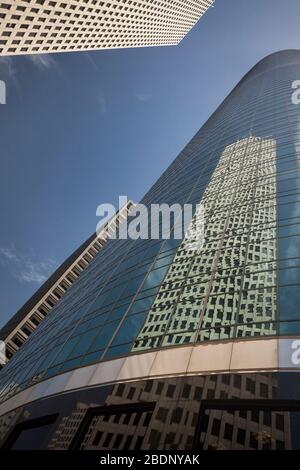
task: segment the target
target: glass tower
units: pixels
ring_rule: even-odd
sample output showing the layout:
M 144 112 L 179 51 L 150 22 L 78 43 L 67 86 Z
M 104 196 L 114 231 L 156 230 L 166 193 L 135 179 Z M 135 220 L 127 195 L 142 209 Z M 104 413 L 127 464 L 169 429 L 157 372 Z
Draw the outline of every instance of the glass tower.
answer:
M 40 326 L 0 373 L 1 391 L 2 438 L 4 447 L 22 448 L 27 434 L 39 428 L 35 421 L 32 430 L 20 415 L 20 410 L 29 410 L 33 420 L 45 419 L 55 412 L 59 416 L 48 427 L 39 448 L 122 449 L 180 449 L 203 448 L 257 449 L 300 448 L 292 431 L 299 419 L 300 388 L 291 371 L 300 368 L 295 354 L 300 328 L 300 106 L 293 99 L 293 83 L 300 78 L 300 50 L 285 50 L 266 57 L 248 72 L 144 197 L 142 204 L 193 204 L 194 209 L 201 202 L 204 208 L 204 244 L 196 250 L 188 250 L 186 239 L 110 240 Z M 66 415 L 62 410 L 67 399 L 71 411 Z M 283 402 L 292 398 L 293 402 L 288 410 Z

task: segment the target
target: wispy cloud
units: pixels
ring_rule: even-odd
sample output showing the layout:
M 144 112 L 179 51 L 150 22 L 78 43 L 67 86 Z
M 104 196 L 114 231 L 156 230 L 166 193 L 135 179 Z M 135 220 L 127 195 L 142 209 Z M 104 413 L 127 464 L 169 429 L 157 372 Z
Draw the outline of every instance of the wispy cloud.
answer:
M 96 101 L 99 105 L 100 109 L 100 113 L 103 115 L 106 114 L 107 110 L 107 102 L 106 97 L 104 92 L 101 89 L 96 92 L 95 97 Z M 82 53 L 83 55 L 89 63 L 94 71 L 99 73 L 100 69 L 98 63 L 94 60 L 93 55 L 86 51 Z
M 1 72 L 5 72 L 7 75 L 9 77 L 14 79 L 16 76 L 16 71 L 12 57 L 4 56 L 2 57 L 0 57 L 0 68 Z
M 102 115 L 106 114 L 107 109 L 107 105 L 105 95 L 102 91 L 99 91 L 96 96 L 96 100 L 98 103 L 100 107 L 100 112 Z
M 43 261 L 37 260 L 33 253 L 30 255 L 18 252 L 14 247 L 0 247 L 0 260 L 1 264 L 7 266 L 14 277 L 18 279 L 20 282 L 41 284 L 47 279 L 58 263 L 53 260 L 49 260 Z
M 134 95 L 137 100 L 143 102 L 150 100 L 152 97 L 153 96 L 149 93 L 135 92 Z
M 5 80 L 7 85 L 11 82 L 12 82 L 18 91 L 19 93 L 20 91 L 20 86 L 14 59 L 12 57 L 4 56 L 0 58 L 0 72 L 1 76 L 0 78 Z
M 28 60 L 32 62 L 40 71 L 46 71 L 53 67 L 57 68 L 57 63 L 53 56 L 49 54 L 37 54 L 33 55 L 30 55 L 26 56 Z
M 88 61 L 92 67 L 93 68 L 96 70 L 100 70 L 99 69 L 98 65 L 92 56 L 89 52 L 85 51 L 84 53 L 83 51 L 83 57 L 85 57 Z

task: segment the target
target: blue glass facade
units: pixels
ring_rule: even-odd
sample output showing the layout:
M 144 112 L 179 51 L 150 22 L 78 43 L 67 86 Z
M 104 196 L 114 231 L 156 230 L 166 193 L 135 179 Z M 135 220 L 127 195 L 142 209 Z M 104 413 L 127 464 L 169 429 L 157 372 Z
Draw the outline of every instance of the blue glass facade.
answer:
M 292 103 L 292 82 L 300 78 L 300 51 L 283 51 L 263 59 L 245 76 L 140 202 L 148 205 L 158 203 L 174 204 L 197 203 L 202 200 L 205 206 L 206 242 L 202 251 L 192 256 L 187 255 L 181 240 L 110 240 L 104 248 L 45 320 L 0 374 L 3 399 L 10 392 L 22 389 L 33 383 L 74 368 L 134 352 L 183 344 L 257 336 L 300 335 L 300 172 L 300 106 Z

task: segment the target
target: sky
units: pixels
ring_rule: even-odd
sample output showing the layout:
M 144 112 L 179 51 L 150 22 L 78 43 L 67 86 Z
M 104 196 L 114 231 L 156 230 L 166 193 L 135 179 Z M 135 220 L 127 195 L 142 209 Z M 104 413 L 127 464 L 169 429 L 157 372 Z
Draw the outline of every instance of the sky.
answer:
M 137 203 L 247 71 L 266 55 L 279 50 L 300 47 L 300 0 L 216 0 L 214 4 L 178 46 L 127 49 L 0 58 L 0 80 L 5 80 L 7 91 L 7 103 L 0 106 L 0 328 L 20 308 L 65 258 L 93 233 L 99 220 L 95 215 L 98 204 L 109 203 L 117 205 L 119 195 L 126 195 Z

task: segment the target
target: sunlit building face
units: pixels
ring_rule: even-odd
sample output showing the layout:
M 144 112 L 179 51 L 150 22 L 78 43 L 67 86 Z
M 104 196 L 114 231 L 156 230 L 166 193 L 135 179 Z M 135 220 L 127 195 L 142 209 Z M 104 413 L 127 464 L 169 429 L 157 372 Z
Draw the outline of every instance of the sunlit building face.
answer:
M 8 0 L 0 4 L 0 55 L 17 55 L 42 53 L 92 50 L 131 47 L 170 45 L 178 44 L 181 40 L 214 2 L 214 0 L 200 0 L 187 2 L 183 0 L 172 1 L 140 0 L 136 2 L 132 0 L 63 0 L 59 1 L 43 0 Z

